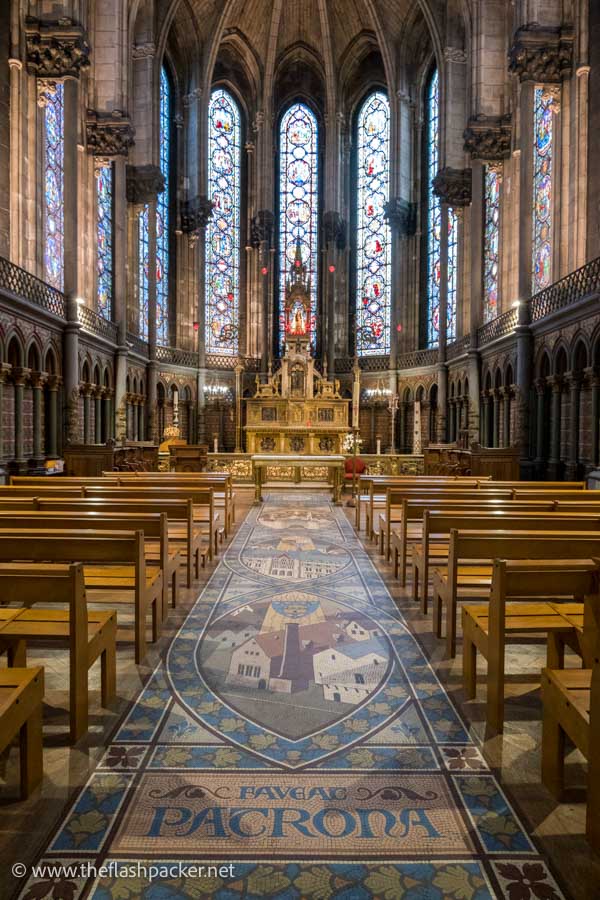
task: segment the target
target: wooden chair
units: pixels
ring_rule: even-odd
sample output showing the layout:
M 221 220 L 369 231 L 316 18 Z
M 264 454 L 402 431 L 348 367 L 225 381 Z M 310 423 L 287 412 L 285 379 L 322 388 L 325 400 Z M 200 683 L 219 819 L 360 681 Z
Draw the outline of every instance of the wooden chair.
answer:
M 36 562 L 83 563 L 86 588 L 116 592 L 124 591 L 133 596 L 125 602 L 133 603 L 135 658 L 137 664 L 142 662 L 147 649 L 146 624 L 148 611 L 152 616 L 152 639 L 157 640 L 160 629 L 163 592 L 163 573 L 159 566 L 146 566 L 144 551 L 144 535 L 142 531 L 80 531 L 65 529 L 14 529 L 0 529 L 0 562 L 26 561 Z M 124 600 L 118 596 L 112 596 L 108 599 L 98 598 L 93 602 L 120 604 Z
M 468 700 L 476 696 L 476 661 L 478 652 L 488 661 L 486 720 L 489 732 L 497 733 L 503 731 L 504 713 L 505 650 L 508 636 L 517 635 L 561 636 L 560 643 L 549 641 L 548 666 L 553 667 L 561 664 L 563 660 L 554 657 L 554 648 L 567 644 L 578 651 L 579 647 L 577 632 L 572 623 L 572 615 L 583 611 L 583 598 L 592 594 L 598 597 L 600 581 L 600 565 L 597 560 L 554 560 L 518 561 L 494 560 L 489 605 L 465 605 L 462 609 L 463 643 L 463 686 Z
M 43 774 L 42 729 L 42 705 L 44 690 L 44 673 L 41 667 L 33 668 L 16 668 L 0 669 L 0 752 L 4 751 L 18 734 L 20 746 L 20 782 L 22 799 L 26 799 L 42 780 Z
M 532 530 L 510 531 L 494 530 L 490 531 L 460 530 L 454 528 L 451 532 L 447 567 L 436 568 L 433 573 L 434 627 L 436 635 L 441 636 L 441 612 L 445 608 L 446 618 L 446 647 L 448 657 L 453 658 L 456 653 L 457 600 L 488 598 L 491 585 L 492 559 L 518 560 L 561 559 L 591 559 L 600 558 L 600 533 L 595 534 L 581 530 L 563 534 L 559 531 L 536 531 Z M 463 566 L 460 561 L 468 561 Z
M 88 610 L 82 564 L 63 565 L 0 563 L 0 595 L 4 602 L 18 603 L 21 608 L 3 608 L 0 613 L 15 613 L 0 624 L 0 649 L 7 650 L 10 666 L 25 666 L 27 645 L 39 641 L 68 646 L 69 653 L 70 737 L 74 743 L 88 730 L 88 671 L 99 658 L 101 667 L 101 703 L 106 709 L 113 701 L 116 694 L 116 645 L 117 615 L 115 610 Z M 69 609 L 49 609 L 31 608 L 38 603 L 51 604 L 58 603 L 67 604 Z
M 565 738 L 566 734 L 588 761 L 586 836 L 595 851 L 600 852 L 600 611 L 596 596 L 593 603 L 586 601 L 584 631 L 582 642 L 585 669 L 565 669 L 545 668 L 542 672 L 543 725 L 542 740 L 542 781 L 558 800 L 562 799 L 564 780 Z

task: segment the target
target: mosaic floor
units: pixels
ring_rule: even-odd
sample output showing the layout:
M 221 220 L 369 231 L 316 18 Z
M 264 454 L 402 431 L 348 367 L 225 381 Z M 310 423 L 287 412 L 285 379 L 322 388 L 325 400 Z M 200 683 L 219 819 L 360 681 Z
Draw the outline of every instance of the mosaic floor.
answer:
M 102 760 L 51 839 L 41 861 L 50 864 L 92 863 L 97 871 L 63 880 L 31 877 L 19 896 L 27 900 L 82 896 L 112 900 L 212 897 L 221 900 L 263 898 L 470 900 L 493 898 L 557 900 L 563 896 L 410 632 L 344 514 L 317 495 L 282 492 L 250 512 L 169 649 L 117 731 Z M 174 873 L 173 863 L 233 864 L 231 875 L 202 878 Z M 144 861 L 156 866 L 156 878 L 124 876 L 124 866 Z

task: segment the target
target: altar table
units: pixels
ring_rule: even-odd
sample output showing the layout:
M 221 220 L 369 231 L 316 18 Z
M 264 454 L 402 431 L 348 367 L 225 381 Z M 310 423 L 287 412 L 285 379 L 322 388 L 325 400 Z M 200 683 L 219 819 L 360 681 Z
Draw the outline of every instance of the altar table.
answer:
M 298 484 L 302 481 L 302 469 L 328 469 L 327 475 L 331 470 L 331 484 L 333 499 L 336 504 L 341 503 L 341 494 L 343 483 L 345 457 L 341 455 L 255 454 L 251 456 L 255 488 L 255 502 L 262 502 L 262 486 L 264 482 L 264 474 L 268 467 L 280 467 L 293 470 L 293 481 Z

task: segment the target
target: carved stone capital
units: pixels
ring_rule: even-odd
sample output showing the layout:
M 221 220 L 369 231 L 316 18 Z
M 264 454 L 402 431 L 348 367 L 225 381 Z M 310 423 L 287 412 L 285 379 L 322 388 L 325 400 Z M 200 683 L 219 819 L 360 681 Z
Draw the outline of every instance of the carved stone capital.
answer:
M 144 43 L 133 45 L 132 54 L 133 59 L 146 59 L 153 58 L 156 53 L 156 47 L 154 43 L 150 41 Z
M 393 197 L 385 204 L 384 211 L 386 217 L 393 231 L 397 232 L 399 236 L 404 237 L 412 236 L 416 233 L 417 210 L 416 204 L 408 201 L 401 197 Z
M 509 158 L 511 149 L 512 125 L 510 116 L 496 117 L 479 116 L 470 120 L 464 134 L 464 150 L 471 155 L 472 159 L 487 161 L 497 161 Z
M 27 72 L 40 78 L 59 78 L 68 76 L 79 78 L 80 72 L 90 66 L 89 56 L 90 48 L 85 30 L 70 19 L 64 18 L 57 21 L 44 22 L 29 16 L 25 19 L 25 31 Z
M 433 188 L 434 192 L 442 201 L 453 207 L 465 207 L 471 204 L 472 196 L 472 177 L 470 169 L 455 169 L 450 167 L 446 167 L 438 172 L 433 181 Z
M 139 204 L 146 204 L 154 201 L 159 193 L 163 192 L 165 188 L 165 179 L 159 167 L 154 165 L 143 165 L 139 166 L 127 165 L 126 170 L 126 194 L 128 202 Z
M 134 143 L 134 130 L 129 119 L 118 110 L 109 115 L 100 114 L 93 110 L 88 110 L 86 120 L 86 137 L 87 149 L 90 154 L 103 157 L 122 156 L 127 156 L 129 149 Z
M 191 91 L 187 94 L 182 97 L 182 101 L 184 108 L 188 108 L 201 99 L 202 95 L 202 88 L 196 87 Z
M 323 214 L 323 229 L 326 245 L 333 244 L 340 250 L 343 250 L 346 245 L 346 223 L 340 213 L 331 209 Z
M 181 227 L 183 232 L 192 235 L 197 235 L 201 229 L 205 228 L 213 214 L 214 203 L 205 196 L 199 195 L 184 202 L 181 215 Z
M 574 38 L 573 32 L 567 29 L 549 28 L 534 24 L 530 24 L 518 29 L 508 55 L 509 63 L 509 71 L 517 75 L 521 81 L 533 81 L 539 83 L 558 83 L 570 75 L 572 70 Z
M 258 248 L 265 241 L 269 249 L 273 243 L 274 223 L 274 217 L 272 211 L 264 209 L 258 211 L 256 215 L 252 218 L 251 227 L 251 243 L 254 248 Z

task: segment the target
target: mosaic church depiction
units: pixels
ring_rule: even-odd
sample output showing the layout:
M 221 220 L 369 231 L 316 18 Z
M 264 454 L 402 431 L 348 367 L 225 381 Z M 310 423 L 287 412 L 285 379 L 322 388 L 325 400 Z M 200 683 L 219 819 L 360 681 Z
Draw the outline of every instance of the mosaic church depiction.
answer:
M 233 900 L 600 900 L 600 370 L 600 0 L 0 0 L 0 900 Z

